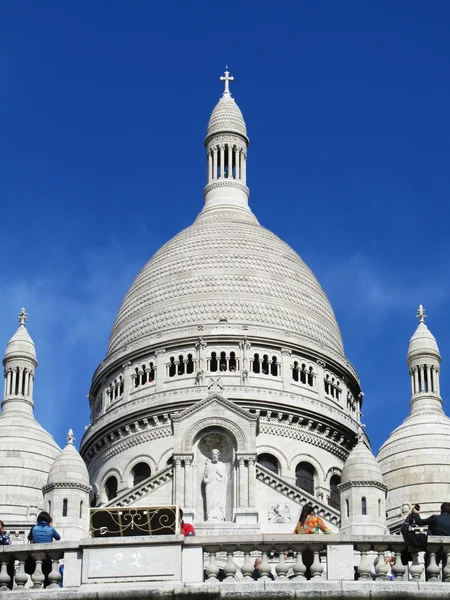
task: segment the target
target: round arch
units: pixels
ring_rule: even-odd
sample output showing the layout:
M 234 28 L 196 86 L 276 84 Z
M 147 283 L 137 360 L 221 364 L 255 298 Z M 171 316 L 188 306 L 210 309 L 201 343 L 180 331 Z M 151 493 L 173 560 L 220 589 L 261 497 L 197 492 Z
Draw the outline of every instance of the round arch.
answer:
M 281 470 L 281 474 L 285 474 L 289 468 L 289 462 L 285 453 L 280 450 L 280 449 L 270 445 L 262 445 L 257 447 L 256 451 L 258 456 L 265 453 L 269 454 L 273 454 L 278 460 Z
M 195 441 L 203 430 L 218 428 L 226 431 L 233 436 L 236 442 L 236 450 L 239 452 L 245 452 L 245 437 L 244 433 L 240 427 L 230 420 L 222 417 L 207 417 L 194 424 L 186 433 L 183 439 L 182 444 L 183 452 L 193 452 L 194 443 Z

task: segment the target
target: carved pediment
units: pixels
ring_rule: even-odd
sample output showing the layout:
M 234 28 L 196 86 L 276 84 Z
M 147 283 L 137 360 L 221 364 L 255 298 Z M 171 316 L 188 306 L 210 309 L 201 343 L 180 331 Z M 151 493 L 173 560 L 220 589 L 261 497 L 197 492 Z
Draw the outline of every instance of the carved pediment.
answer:
M 190 407 L 179 413 L 171 415 L 174 422 L 181 422 L 196 414 L 201 412 L 210 405 L 216 403 L 222 410 L 225 409 L 251 422 L 252 421 L 257 422 L 258 416 L 239 406 L 232 401 L 217 393 L 212 393 L 205 398 L 199 401 Z

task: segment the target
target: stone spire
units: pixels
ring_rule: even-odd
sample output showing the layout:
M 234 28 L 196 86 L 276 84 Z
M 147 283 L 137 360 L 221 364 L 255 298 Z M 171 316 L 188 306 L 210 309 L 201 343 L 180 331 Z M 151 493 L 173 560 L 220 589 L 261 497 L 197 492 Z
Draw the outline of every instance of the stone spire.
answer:
M 243 116 L 230 91 L 230 83 L 235 80 L 226 67 L 225 74 L 219 78 L 224 84 L 224 90 L 222 96 L 212 112 L 208 125 L 205 142 L 207 161 L 207 183 L 205 189 L 205 209 L 223 208 L 222 207 L 243 209 L 248 211 L 248 204 L 249 190 L 246 184 L 246 169 L 247 151 L 249 144 L 245 122 Z
M 2 404 L 3 413 L 14 409 L 32 415 L 33 411 L 33 386 L 36 368 L 38 363 L 34 343 L 29 334 L 25 325 L 27 321 L 28 315 L 23 307 L 18 316 L 19 322 L 19 327 L 8 343 L 3 361 L 4 369 L 4 394 Z
M 429 330 L 425 323 L 427 316 L 422 305 L 420 305 L 416 316 L 419 320 L 418 326 L 409 343 L 407 358 L 407 363 L 409 367 L 411 386 L 411 414 L 423 411 L 430 411 L 442 413 L 442 400 L 440 394 L 440 389 L 439 378 L 441 358 L 438 346 L 435 338 Z

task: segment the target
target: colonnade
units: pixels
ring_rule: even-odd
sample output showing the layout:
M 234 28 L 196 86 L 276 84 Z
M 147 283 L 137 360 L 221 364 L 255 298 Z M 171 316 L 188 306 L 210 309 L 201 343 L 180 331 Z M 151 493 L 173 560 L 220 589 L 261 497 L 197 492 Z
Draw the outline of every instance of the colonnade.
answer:
M 207 177 L 208 183 L 218 180 L 227 179 L 233 179 L 238 180 L 245 184 L 246 182 L 246 150 L 238 145 L 228 143 L 224 143 L 211 147 L 208 151 L 208 170 Z
M 31 370 L 24 367 L 16 367 L 14 368 L 10 368 L 5 371 L 4 388 L 4 397 L 14 395 L 18 395 L 30 398 L 32 398 L 33 392 L 34 374 Z

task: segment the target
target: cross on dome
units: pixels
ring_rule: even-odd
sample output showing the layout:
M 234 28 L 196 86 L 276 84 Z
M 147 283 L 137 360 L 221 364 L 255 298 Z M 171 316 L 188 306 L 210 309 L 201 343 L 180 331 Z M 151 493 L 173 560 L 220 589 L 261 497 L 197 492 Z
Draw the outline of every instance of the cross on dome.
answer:
M 419 319 L 419 323 L 424 323 L 427 316 L 425 312 L 425 310 L 421 304 L 420 303 L 416 316 Z
M 220 80 L 224 82 L 225 87 L 223 95 L 230 95 L 229 87 L 229 83 L 233 81 L 234 81 L 234 77 L 230 75 L 230 72 L 228 71 L 228 67 L 227 65 L 223 76 L 220 77 Z
M 24 326 L 27 321 L 27 318 L 28 316 L 24 307 L 23 309 L 22 307 L 21 311 L 18 316 L 20 326 Z
M 71 430 L 70 428 L 66 438 L 68 444 L 72 444 L 73 445 L 75 438 L 72 428 Z

